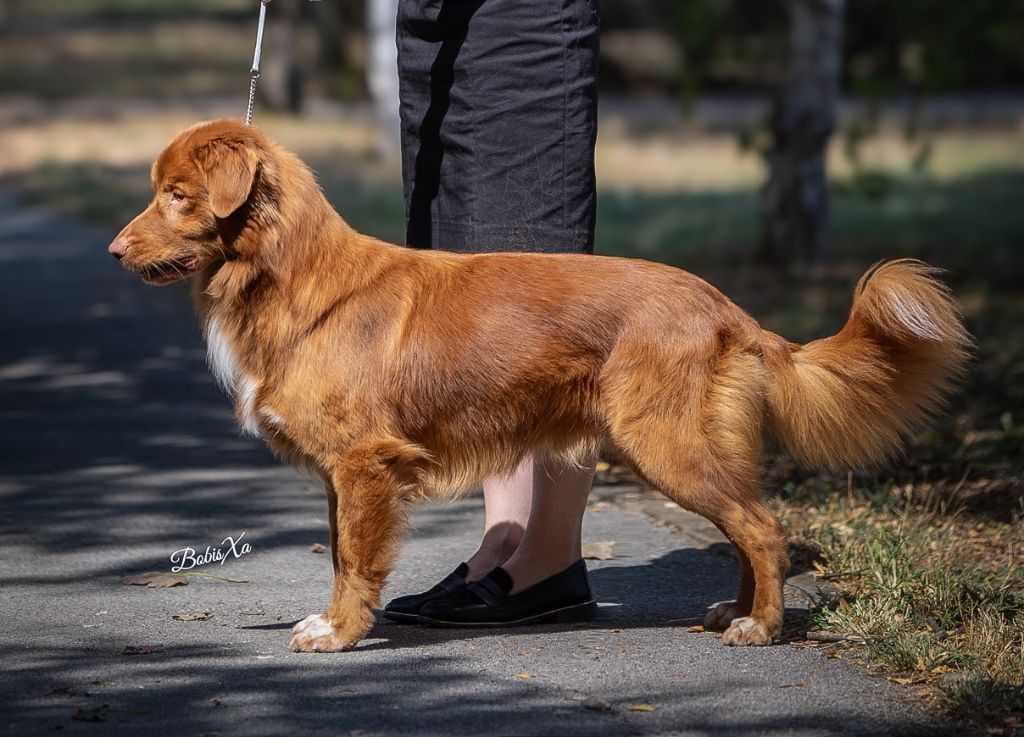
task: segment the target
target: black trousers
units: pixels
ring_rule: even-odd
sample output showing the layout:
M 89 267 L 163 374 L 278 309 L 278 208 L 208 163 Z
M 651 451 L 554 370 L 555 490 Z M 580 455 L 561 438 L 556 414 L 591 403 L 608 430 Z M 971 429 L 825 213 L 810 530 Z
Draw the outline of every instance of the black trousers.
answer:
M 596 199 L 594 152 L 597 128 L 598 0 L 400 0 L 397 32 L 404 190 L 408 246 L 463 251 L 512 251 L 591 252 L 593 245 Z

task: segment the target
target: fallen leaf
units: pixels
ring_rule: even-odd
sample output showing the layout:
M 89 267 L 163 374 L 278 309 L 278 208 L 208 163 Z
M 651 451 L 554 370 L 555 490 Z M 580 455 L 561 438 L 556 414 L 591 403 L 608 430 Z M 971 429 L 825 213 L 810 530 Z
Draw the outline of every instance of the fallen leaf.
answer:
M 609 560 L 613 559 L 613 549 L 616 545 L 616 541 L 603 541 L 599 542 L 587 543 L 582 546 L 583 559 L 591 560 Z
M 613 708 L 611 704 L 595 696 L 587 696 L 581 702 L 584 707 L 595 711 L 606 712 L 612 712 Z
M 129 645 L 124 648 L 122 654 L 127 655 L 146 655 L 159 652 L 162 652 L 163 648 L 159 645 L 138 645 L 140 646 Z
M 170 573 L 155 571 L 149 571 L 140 573 L 128 575 L 121 579 L 121 583 L 128 586 L 132 585 L 143 586 L 154 588 L 167 588 L 187 585 L 188 581 L 185 576 Z
M 657 708 L 650 704 L 646 703 L 637 703 L 628 705 L 627 710 L 633 712 L 652 712 Z
M 208 620 L 211 616 L 211 612 L 197 612 L 193 613 L 177 614 L 172 616 L 172 619 L 180 621 L 201 621 Z
M 528 673 L 522 672 L 524 673 L 519 673 L 514 676 L 518 679 L 524 680 L 532 678 L 532 675 Z
M 322 544 L 318 543 L 314 543 L 309 547 L 310 552 L 316 554 L 322 554 L 326 552 L 327 548 Z
M 686 628 L 686 632 L 692 632 L 697 633 L 706 631 L 703 625 L 693 625 Z
M 76 708 L 70 713 L 70 718 L 74 720 L 88 722 L 101 722 L 106 720 L 108 707 L 105 705 L 97 708 L 89 709 Z
M 908 685 L 912 683 L 913 679 L 909 678 L 899 677 L 888 677 L 887 681 L 888 680 L 893 683 L 901 685 Z

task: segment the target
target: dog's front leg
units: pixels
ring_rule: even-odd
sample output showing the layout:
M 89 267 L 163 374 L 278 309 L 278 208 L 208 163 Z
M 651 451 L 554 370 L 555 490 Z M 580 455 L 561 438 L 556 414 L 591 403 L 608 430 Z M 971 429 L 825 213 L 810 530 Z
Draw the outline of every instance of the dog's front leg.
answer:
M 332 652 L 342 650 L 359 642 L 371 629 L 375 618 L 373 607 L 379 606 L 381 590 L 395 557 L 402 516 L 402 491 L 406 486 L 400 470 L 406 465 L 395 457 L 396 444 L 382 443 L 362 447 L 347 454 L 331 468 L 328 489 L 328 506 L 333 516 L 331 541 L 335 572 L 331 599 L 326 613 L 311 615 L 295 625 L 290 646 L 292 650 L 307 652 Z
M 327 498 L 328 506 L 329 538 L 329 547 L 331 554 L 334 575 L 337 576 L 340 571 L 340 562 L 338 553 L 339 549 L 338 542 L 338 496 L 333 483 L 329 479 L 325 481 L 325 490 Z

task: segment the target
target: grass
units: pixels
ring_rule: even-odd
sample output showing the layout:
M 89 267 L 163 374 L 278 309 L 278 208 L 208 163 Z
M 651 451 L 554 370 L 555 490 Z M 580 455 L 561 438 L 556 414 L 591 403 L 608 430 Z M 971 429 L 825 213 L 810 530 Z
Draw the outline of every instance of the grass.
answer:
M 869 665 L 950 713 L 984 725 L 990 734 L 1019 734 L 1024 722 L 1024 384 L 1024 296 L 1019 289 L 1024 269 L 1019 249 L 1021 225 L 1004 198 L 1006 190 L 1022 186 L 1019 174 L 997 170 L 990 177 L 973 174 L 962 181 L 911 183 L 910 188 L 946 188 L 950 209 L 929 222 L 927 209 L 904 208 L 905 225 L 929 247 L 923 255 L 952 269 L 950 276 L 978 345 L 970 377 L 948 410 L 912 441 L 904 456 L 883 473 L 834 476 L 800 472 L 785 455 L 770 453 L 764 461 L 769 488 L 780 490 L 771 503 L 792 536 L 823 551 L 822 572 L 844 593 L 838 607 L 817 613 L 810 627 L 863 638 L 863 644 L 833 646 L 859 653 Z M 794 299 L 824 305 L 824 315 L 759 298 L 766 319 L 786 335 L 800 340 L 832 332 L 843 320 L 830 309 L 850 297 L 826 284 L 824 297 L 807 288 Z M 871 228 L 870 209 L 863 208 L 859 241 L 880 246 L 887 234 L 903 230 L 883 221 Z M 889 195 L 927 203 L 927 191 Z
M 1012 733 L 1019 728 L 1024 710 L 1024 525 L 1020 520 L 1010 524 L 974 519 L 960 507 L 950 508 L 945 496 L 926 496 L 914 502 L 906 487 L 895 489 L 888 482 L 872 487 L 832 488 L 820 482 L 813 491 L 791 485 L 774 507 L 792 534 L 815 543 L 826 553 L 821 572 L 836 577 L 844 594 L 837 607 L 816 613 L 810 627 L 862 638 L 865 656 L 897 683 L 919 686 L 932 700 L 953 713 L 988 723 L 991 733 Z

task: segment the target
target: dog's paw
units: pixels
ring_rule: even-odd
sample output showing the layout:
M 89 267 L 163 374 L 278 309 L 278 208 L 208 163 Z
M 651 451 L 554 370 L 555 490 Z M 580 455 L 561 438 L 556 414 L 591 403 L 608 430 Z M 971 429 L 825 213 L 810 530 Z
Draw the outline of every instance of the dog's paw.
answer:
M 708 612 L 704 619 L 704 628 L 710 630 L 724 630 L 736 619 L 744 615 L 743 614 L 735 601 L 719 603 Z
M 359 641 L 359 637 L 346 636 L 341 629 L 332 625 L 324 614 L 315 614 L 307 617 L 298 623 L 292 628 L 293 636 L 289 645 L 291 650 L 297 652 L 337 652 L 353 646 Z
M 722 641 L 725 645 L 734 646 L 758 646 L 771 645 L 775 638 L 767 626 L 757 619 L 748 616 L 733 619 L 731 623 L 722 636 Z

